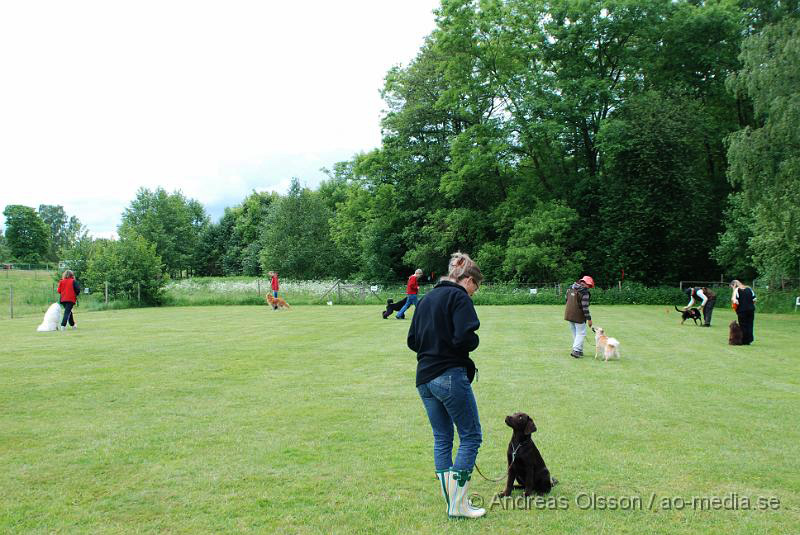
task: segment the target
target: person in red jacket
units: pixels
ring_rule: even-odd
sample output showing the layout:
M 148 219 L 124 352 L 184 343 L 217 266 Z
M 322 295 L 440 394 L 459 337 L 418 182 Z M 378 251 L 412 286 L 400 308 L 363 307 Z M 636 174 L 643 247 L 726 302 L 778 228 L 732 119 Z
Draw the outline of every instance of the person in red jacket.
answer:
M 63 273 L 62 278 L 59 282 L 57 290 L 60 295 L 60 303 L 64 308 L 64 313 L 61 324 L 60 330 L 64 332 L 68 321 L 73 330 L 77 328 L 73 316 L 73 308 L 77 301 L 77 297 L 80 291 L 80 287 L 74 278 L 74 274 L 71 270 L 67 270 Z
M 407 292 L 406 304 L 398 312 L 396 316 L 397 319 L 405 319 L 404 314 L 407 309 L 413 304 L 416 308 L 418 301 L 418 294 L 419 288 L 418 281 L 419 277 L 422 277 L 423 273 L 421 269 L 417 269 L 409 278 L 407 284 Z
M 279 283 L 278 277 L 278 273 L 270 270 L 269 274 L 271 278 L 271 288 L 273 292 L 273 297 L 278 297 Z

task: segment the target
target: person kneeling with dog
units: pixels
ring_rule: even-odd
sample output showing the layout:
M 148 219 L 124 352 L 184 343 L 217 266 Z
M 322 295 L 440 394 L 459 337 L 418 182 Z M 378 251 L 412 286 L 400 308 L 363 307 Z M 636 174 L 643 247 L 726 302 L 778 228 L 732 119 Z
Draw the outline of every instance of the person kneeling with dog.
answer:
M 469 500 L 468 492 L 471 475 L 482 439 L 482 434 L 476 402 L 471 386 L 477 368 L 468 355 L 478 347 L 479 339 L 476 333 L 480 325 L 471 297 L 478 289 L 483 279 L 480 269 L 468 255 L 459 252 L 452 255 L 449 265 L 449 272 L 419 304 L 412 319 L 407 338 L 407 346 L 417 354 L 416 385 L 426 411 L 434 435 L 434 460 L 436 474 L 449 516 L 475 518 L 483 516 L 486 509 L 473 507 Z M 460 442 L 455 462 L 451 461 L 455 423 Z

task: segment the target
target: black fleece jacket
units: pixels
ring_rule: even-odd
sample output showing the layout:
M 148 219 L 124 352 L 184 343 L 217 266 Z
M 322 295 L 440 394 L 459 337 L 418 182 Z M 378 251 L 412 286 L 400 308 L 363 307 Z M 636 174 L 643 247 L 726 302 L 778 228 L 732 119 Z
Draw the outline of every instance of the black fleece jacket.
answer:
M 466 367 L 470 383 L 475 376 L 475 365 L 468 355 L 478 347 L 479 339 L 476 333 L 480 325 L 472 300 L 462 286 L 449 281 L 440 281 L 419 303 L 414 313 L 407 339 L 408 347 L 417 353 L 416 386 L 424 384 L 439 376 L 448 369 L 456 367 Z

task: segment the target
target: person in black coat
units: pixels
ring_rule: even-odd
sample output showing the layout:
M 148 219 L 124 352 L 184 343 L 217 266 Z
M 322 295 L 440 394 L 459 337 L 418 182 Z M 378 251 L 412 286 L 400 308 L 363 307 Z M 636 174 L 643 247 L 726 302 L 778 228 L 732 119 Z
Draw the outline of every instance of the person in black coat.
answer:
M 742 345 L 748 345 L 752 343 L 754 339 L 753 331 L 756 297 L 754 291 L 749 287 L 745 285 L 738 280 L 733 280 L 730 285 L 733 290 L 731 300 L 734 308 L 737 314 L 738 322 L 742 330 Z
M 442 279 L 420 302 L 413 316 L 407 337 L 407 346 L 417 354 L 416 385 L 426 411 L 433 432 L 435 469 L 441 492 L 447 505 L 448 516 L 475 518 L 485 515 L 485 509 L 472 506 L 469 500 L 469 483 L 482 437 L 476 401 L 471 386 L 477 368 L 468 354 L 478 348 L 479 339 L 476 333 L 480 325 L 471 297 L 478 289 L 483 279 L 481 271 L 468 255 L 456 252 L 451 258 L 448 277 Z M 454 462 L 452 456 L 454 437 L 454 424 L 459 436 L 459 447 Z

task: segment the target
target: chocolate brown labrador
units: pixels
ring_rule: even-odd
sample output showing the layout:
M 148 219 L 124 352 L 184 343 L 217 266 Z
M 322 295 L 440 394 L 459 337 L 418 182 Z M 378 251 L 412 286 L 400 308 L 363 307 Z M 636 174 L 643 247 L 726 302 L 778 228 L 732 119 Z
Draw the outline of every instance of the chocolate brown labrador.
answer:
M 532 440 L 531 434 L 536 431 L 536 425 L 530 416 L 525 413 L 517 412 L 505 418 L 505 423 L 513 429 L 513 434 L 507 450 L 507 458 L 509 466 L 506 486 L 500 496 L 511 496 L 515 481 L 519 483 L 519 488 L 524 488 L 524 493 L 526 497 L 534 493 L 539 494 L 547 494 L 557 482 L 551 475 L 538 449 Z
M 729 345 L 742 345 L 743 341 L 743 332 L 740 325 L 737 321 L 732 321 L 729 326 Z

